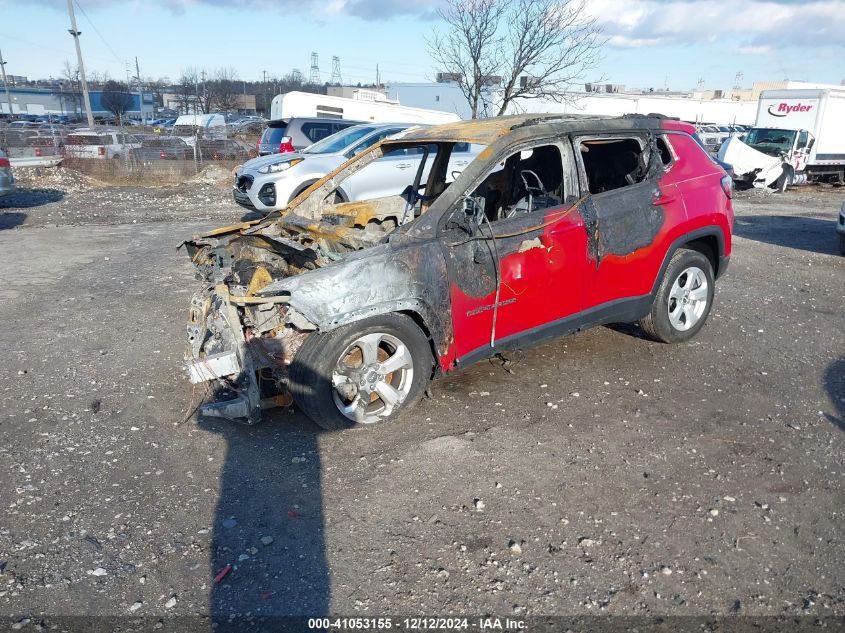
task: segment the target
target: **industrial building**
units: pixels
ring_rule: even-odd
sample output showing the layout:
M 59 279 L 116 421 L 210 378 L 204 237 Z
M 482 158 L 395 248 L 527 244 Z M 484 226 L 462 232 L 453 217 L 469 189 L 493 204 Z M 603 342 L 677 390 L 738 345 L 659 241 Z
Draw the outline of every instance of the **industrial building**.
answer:
M 755 82 L 750 89 L 681 91 L 656 90 L 634 91 L 617 84 L 585 84 L 584 90 L 564 93 L 559 100 L 544 98 L 519 98 L 511 104 L 508 113 L 513 114 L 525 112 L 556 113 L 589 116 L 601 115 L 616 116 L 631 113 L 657 113 L 693 122 L 753 124 L 756 116 L 758 96 L 763 90 L 784 89 L 809 89 L 842 88 L 836 85 L 786 80 L 771 82 Z M 470 109 L 458 85 L 453 80 L 433 83 L 391 83 L 386 85 L 388 98 L 397 100 L 406 106 L 454 112 L 463 118 L 470 118 Z M 492 88 L 487 94 L 488 114 L 495 114 L 498 110 L 496 91 Z
M 74 115 L 84 118 L 85 114 L 81 91 L 60 87 L 44 88 L 9 86 L 9 99 L 11 100 L 12 114 L 47 115 Z M 154 95 L 150 92 L 131 92 L 132 105 L 126 113 L 128 118 L 147 120 L 154 117 Z M 110 115 L 109 111 L 104 108 L 101 102 L 103 91 L 99 90 L 89 90 L 92 111 L 95 117 Z M 9 104 L 4 91 L 0 91 L 0 113 L 9 114 Z

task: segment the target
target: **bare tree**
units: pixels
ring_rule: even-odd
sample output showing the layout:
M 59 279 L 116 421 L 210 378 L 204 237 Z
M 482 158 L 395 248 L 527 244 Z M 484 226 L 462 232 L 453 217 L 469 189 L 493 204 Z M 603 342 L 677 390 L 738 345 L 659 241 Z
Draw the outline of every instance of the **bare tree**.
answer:
M 193 108 L 196 112 L 198 99 L 198 79 L 199 75 L 197 69 L 192 66 L 183 70 L 175 86 L 176 90 L 176 98 L 180 112 L 187 114 Z
M 88 77 L 88 81 L 89 85 L 94 86 L 103 86 L 111 80 L 110 76 L 108 71 L 101 72 L 97 70 L 93 70 L 87 73 Z
M 75 114 L 81 113 L 82 109 L 82 97 L 80 85 L 80 79 L 78 66 L 73 65 L 66 60 L 62 68 L 61 74 L 67 85 L 66 103 L 65 108 L 70 110 Z
M 566 99 L 566 91 L 578 79 L 597 64 L 603 42 L 600 26 L 586 12 L 586 0 L 445 0 L 445 5 L 437 11 L 447 27 L 445 32 L 435 31 L 427 41 L 430 54 L 442 69 L 453 75 L 469 105 L 473 119 L 493 112 L 501 116 L 517 98 L 549 98 L 561 101 Z
M 171 84 L 167 77 L 161 77 L 156 79 L 150 76 L 143 79 L 143 83 L 152 94 L 154 103 L 158 107 L 163 107 L 163 94 Z
M 209 94 L 209 107 L 223 112 L 231 112 L 237 110 L 239 102 L 238 96 L 239 94 L 237 78 L 237 72 L 232 68 L 220 68 L 215 71 L 213 79 L 207 84 L 206 89 Z
M 133 96 L 130 92 L 128 87 L 123 83 L 110 80 L 104 84 L 101 96 L 101 103 L 104 108 L 116 116 L 119 123 L 122 123 L 123 117 L 126 112 L 131 109 L 134 104 Z

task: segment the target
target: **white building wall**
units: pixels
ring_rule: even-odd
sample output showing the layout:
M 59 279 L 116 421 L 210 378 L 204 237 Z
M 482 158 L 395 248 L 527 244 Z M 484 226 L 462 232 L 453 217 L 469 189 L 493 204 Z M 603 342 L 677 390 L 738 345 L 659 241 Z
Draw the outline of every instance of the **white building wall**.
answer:
M 561 103 L 544 99 L 517 99 L 508 110 L 510 114 L 525 112 L 532 113 L 559 113 L 563 114 L 620 116 L 624 114 L 648 114 L 655 113 L 687 121 L 723 124 L 753 124 L 756 117 L 757 101 L 744 101 L 700 99 L 643 95 L 609 94 L 587 95 L 580 93 L 572 93 L 573 103 Z
M 618 116 L 630 113 L 646 114 L 657 113 L 693 122 L 753 124 L 756 117 L 757 101 L 735 101 L 727 99 L 702 99 L 649 95 L 570 93 L 571 103 L 560 103 L 544 99 L 519 99 L 510 106 L 508 113 L 555 113 L 591 116 L 597 115 Z M 463 119 L 470 119 L 470 109 L 459 88 L 452 84 L 430 83 L 395 83 L 386 85 L 389 99 L 398 99 L 402 105 L 457 113 Z
M 432 110 L 436 110 L 458 114 L 461 119 L 468 119 L 472 116 L 469 105 L 457 85 L 444 83 L 394 83 L 385 85 L 388 98 L 392 100 L 398 100 L 401 105 Z

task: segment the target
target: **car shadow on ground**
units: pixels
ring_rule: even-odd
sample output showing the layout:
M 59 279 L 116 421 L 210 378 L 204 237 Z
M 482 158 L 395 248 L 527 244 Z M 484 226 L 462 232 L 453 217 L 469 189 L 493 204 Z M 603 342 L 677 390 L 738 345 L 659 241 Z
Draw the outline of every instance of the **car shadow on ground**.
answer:
M 216 633 L 249 630 L 254 626 L 267 627 L 271 630 L 305 630 L 304 620 L 290 621 L 290 617 L 304 618 L 328 614 L 330 598 L 330 581 L 325 552 L 323 505 L 321 490 L 321 464 L 318 446 L 319 428 L 296 409 L 266 410 L 261 424 L 249 426 L 226 420 L 199 418 L 198 425 L 208 431 L 221 434 L 227 444 L 226 458 L 220 477 L 219 499 L 214 518 L 210 563 L 213 579 L 210 583 L 210 613 Z
M 13 228 L 24 223 L 27 217 L 26 213 L 8 212 L 10 213 L 0 212 L 0 230 L 5 230 Z
M 23 209 L 36 207 L 61 201 L 66 195 L 64 191 L 53 189 L 19 189 L 16 192 L 0 197 L 0 209 Z
M 824 375 L 824 386 L 830 400 L 834 407 L 835 415 L 825 415 L 831 423 L 845 433 L 845 356 L 830 364 Z
M 838 242 L 834 218 L 827 220 L 807 217 L 770 215 L 738 215 L 735 220 L 734 235 L 761 242 L 823 254 L 838 255 Z

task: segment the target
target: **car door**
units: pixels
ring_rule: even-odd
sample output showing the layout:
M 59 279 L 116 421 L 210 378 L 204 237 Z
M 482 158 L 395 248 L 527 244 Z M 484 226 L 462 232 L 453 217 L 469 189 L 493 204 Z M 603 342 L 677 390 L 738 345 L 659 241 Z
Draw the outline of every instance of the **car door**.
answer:
M 575 205 L 579 185 L 569 142 L 552 139 L 507 153 L 494 160 L 489 170 L 466 195 L 446 219 L 440 238 L 449 270 L 454 346 L 453 353 L 459 364 L 466 364 L 495 351 L 515 348 L 558 335 L 577 325 L 577 319 L 583 303 L 587 242 L 583 219 Z M 527 204 L 523 193 L 525 180 L 534 178 L 525 172 L 541 172 L 542 190 Z M 533 152 L 526 159 L 524 152 Z
M 414 149 L 408 150 L 402 149 L 391 151 L 381 158 L 371 163 L 345 181 L 344 188 L 352 200 L 364 200 L 399 195 L 403 189 L 413 182 L 421 156 Z M 399 132 L 405 128 L 390 128 L 373 134 L 352 147 L 346 155 L 350 157 L 360 153 L 384 139 Z
M 585 297 L 585 310 L 613 310 L 614 303 L 639 298 L 646 303 L 665 251 L 665 240 L 670 229 L 683 226 L 686 219 L 684 200 L 677 186 L 678 179 L 690 178 L 687 165 L 673 163 L 671 148 L 665 141 L 643 130 L 609 135 L 575 136 L 574 142 L 577 152 L 582 191 L 589 194 L 589 214 L 597 226 L 591 248 Z

